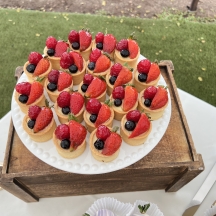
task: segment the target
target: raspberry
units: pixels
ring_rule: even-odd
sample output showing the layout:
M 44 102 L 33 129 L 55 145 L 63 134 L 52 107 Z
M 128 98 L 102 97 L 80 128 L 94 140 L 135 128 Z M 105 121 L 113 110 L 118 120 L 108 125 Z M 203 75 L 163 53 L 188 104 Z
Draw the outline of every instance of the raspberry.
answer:
M 151 62 L 147 59 L 144 59 L 140 61 L 137 65 L 137 71 L 140 73 L 144 73 L 148 74 L 149 71 L 151 66 Z
M 116 49 L 119 51 L 124 50 L 128 50 L 128 40 L 127 39 L 123 39 L 119 41 L 116 45 Z
M 59 107 L 63 108 L 65 107 L 69 107 L 70 105 L 70 93 L 66 91 L 64 91 L 60 93 L 57 99 L 57 103 Z
M 119 63 L 115 63 L 110 69 L 110 75 L 113 76 L 118 76 L 122 68 L 122 65 Z
M 92 81 L 94 77 L 92 76 L 94 75 L 89 74 L 85 74 L 83 80 L 83 84 L 85 84 L 89 85 Z
M 102 105 L 101 105 L 100 101 L 95 98 L 92 98 L 87 102 L 86 106 L 86 110 L 91 114 L 98 114 L 100 109 Z
M 57 41 L 53 36 L 49 36 L 46 40 L 46 45 L 48 49 L 54 49 L 54 51 L 57 43 Z
M 145 99 L 149 99 L 152 100 L 156 94 L 157 92 L 157 88 L 155 86 L 152 86 L 148 87 L 148 88 L 144 90 L 144 94 L 143 95 Z
M 31 84 L 28 82 L 22 82 L 17 84 L 16 84 L 15 88 L 18 93 L 23 95 L 27 95 L 27 97 L 30 93 L 31 88 Z
M 109 129 L 109 127 L 108 129 L 105 125 L 101 125 L 99 126 L 98 127 L 96 133 L 97 138 L 104 141 L 109 137 L 111 133 Z
M 55 134 L 58 139 L 60 140 L 69 139 L 70 137 L 70 131 L 69 126 L 65 124 L 60 124 L 62 125 L 58 125 L 58 126 L 55 130 Z
M 48 79 L 50 83 L 52 83 L 57 84 L 59 75 L 59 71 L 58 70 L 54 70 L 54 68 L 48 75 Z
M 124 99 L 125 94 L 125 90 L 124 90 L 123 86 L 118 86 L 114 88 L 112 93 L 112 97 L 115 99 Z
M 69 39 L 70 43 L 77 42 L 79 42 L 79 33 L 76 31 L 75 30 L 71 30 L 68 36 L 68 41 Z
M 36 120 L 36 119 L 39 114 L 41 110 L 41 107 L 40 107 L 36 105 L 32 105 L 34 106 L 30 106 L 28 110 L 28 115 L 31 120 Z
M 126 115 L 126 119 L 129 121 L 131 121 L 138 122 L 141 116 L 141 113 L 137 110 L 133 110 L 129 111 Z
M 63 69 L 67 69 L 72 65 L 74 64 L 74 61 L 72 57 L 68 52 L 64 52 L 61 56 L 60 61 L 60 65 Z
M 103 43 L 104 38 L 104 34 L 102 32 L 98 32 L 95 37 L 95 42 L 98 43 Z
M 90 62 L 96 62 L 97 60 L 101 55 L 101 51 L 99 49 L 95 48 L 95 50 L 94 48 L 90 54 L 89 59 Z
M 28 57 L 28 60 L 30 64 L 32 64 L 37 65 L 39 61 L 43 58 L 41 54 L 37 52 L 31 52 Z

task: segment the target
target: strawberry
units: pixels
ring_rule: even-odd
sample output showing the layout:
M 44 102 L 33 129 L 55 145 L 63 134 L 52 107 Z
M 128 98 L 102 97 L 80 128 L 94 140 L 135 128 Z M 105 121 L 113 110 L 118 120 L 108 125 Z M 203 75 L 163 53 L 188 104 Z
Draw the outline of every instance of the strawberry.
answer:
M 60 61 L 60 66 L 64 69 L 68 69 L 73 63 L 74 65 L 74 61 L 70 54 L 68 52 L 64 52 L 61 56 Z
M 62 54 L 67 51 L 68 47 L 68 44 L 64 41 L 61 40 L 57 42 L 55 49 L 55 55 L 53 56 L 57 57 L 61 57 Z
M 70 93 L 66 91 L 62 91 L 57 98 L 57 102 L 58 106 L 62 108 L 67 107 L 71 106 L 70 105 Z
M 71 138 L 70 137 L 70 131 L 69 126 L 65 124 L 60 124 L 62 125 L 58 125 L 54 132 L 57 138 L 57 139 L 62 140 Z
M 50 63 L 48 59 L 46 58 L 42 58 L 38 63 L 34 71 L 33 76 L 38 76 L 44 73 L 49 69 Z
M 70 137 L 71 144 L 70 149 L 73 151 L 74 150 L 85 140 L 87 132 L 86 128 L 81 124 L 75 121 L 75 120 L 71 120 L 69 121 Z
M 99 100 L 95 98 L 91 98 L 86 104 L 86 108 L 87 112 L 89 112 L 91 114 L 98 114 L 101 107 L 102 106 Z
M 94 73 L 98 73 L 106 71 L 110 66 L 111 64 L 111 62 L 108 56 L 107 58 L 107 55 L 104 55 L 104 54 L 102 55 L 97 59 L 94 70 Z
M 69 53 L 72 58 L 73 58 L 74 62 L 74 63 L 77 67 L 79 71 L 82 71 L 83 69 L 83 58 L 80 53 L 74 51 L 70 51 Z
M 96 133 L 97 138 L 104 141 L 109 137 L 111 133 L 110 129 L 106 126 L 105 125 L 102 125 L 98 126 Z
M 152 63 L 147 77 L 146 83 L 148 83 L 156 79 L 157 79 L 160 74 L 160 69 L 157 63 Z
M 136 102 L 138 97 L 138 93 L 136 89 L 134 87 L 130 86 L 126 86 L 125 89 L 125 97 L 123 101 L 123 111 L 125 111 L 125 112 L 130 110 L 134 105 Z
M 125 84 L 131 81 L 132 79 L 132 72 L 126 67 L 122 67 L 122 68 L 118 76 L 117 77 L 117 78 L 114 84 L 114 89 L 116 86 L 120 86 Z
M 79 32 L 80 46 L 80 50 L 81 52 L 87 49 L 90 45 L 92 41 L 92 36 L 89 31 L 85 30 L 80 30 Z
M 139 119 L 138 123 L 137 123 L 135 128 L 130 135 L 129 138 L 132 138 L 140 135 L 141 134 L 145 133 L 148 129 L 149 131 L 150 126 L 150 122 L 147 116 L 143 113 L 142 113 L 140 118 Z
M 31 84 L 31 88 L 28 100 L 26 104 L 29 105 L 36 101 L 43 93 L 43 86 L 40 82 L 36 81 L 35 81 Z
M 52 120 L 53 116 L 53 114 L 52 110 L 48 107 L 42 107 L 42 108 L 36 119 L 35 124 L 33 130 L 34 133 L 36 133 L 42 130 L 47 126 L 49 125 Z
M 36 105 L 32 105 L 34 106 L 30 106 L 28 110 L 28 115 L 31 120 L 36 120 L 36 119 L 39 114 L 41 110 L 41 107 L 40 107 Z
M 75 30 L 71 30 L 68 36 L 68 39 L 71 44 L 74 42 L 79 42 L 79 33 Z
M 101 55 L 101 50 L 100 50 L 96 48 L 92 50 L 89 57 L 89 61 L 92 62 L 96 62 Z
M 110 71 L 110 75 L 113 76 L 118 76 L 122 68 L 122 65 L 119 63 L 115 63 L 115 64 L 111 66 Z
M 28 96 L 30 93 L 31 87 L 31 83 L 27 82 L 23 82 L 16 84 L 15 89 L 19 94 L 26 95 Z
M 111 132 L 110 136 L 105 140 L 104 147 L 101 153 L 104 155 L 113 155 L 120 147 L 122 142 L 122 138 L 121 137 L 118 133 L 114 132 Z
M 150 86 L 146 89 L 145 89 L 143 93 L 144 99 L 148 99 L 152 100 L 153 99 L 157 92 L 157 87 L 154 86 Z
M 69 73 L 65 72 L 60 72 L 58 80 L 57 87 L 58 91 L 61 91 L 66 88 L 70 87 L 70 86 L 72 83 L 72 77 Z
M 116 44 L 116 40 L 114 36 L 111 34 L 106 34 L 105 36 L 104 34 L 103 47 L 103 51 L 109 53 L 109 54 L 112 53 L 115 48 Z
M 84 97 L 78 92 L 73 92 L 70 96 L 70 112 L 75 115 L 78 113 L 79 113 L 82 108 L 84 104 Z
M 139 47 L 136 41 L 132 39 L 128 39 L 128 48 L 130 55 L 129 57 L 132 59 L 136 58 L 138 54 L 139 50 Z
M 43 58 L 41 54 L 37 52 L 31 52 L 28 57 L 28 60 L 30 64 L 32 64 L 37 65 L 39 61 Z
M 48 49 L 54 49 L 54 51 L 57 43 L 57 42 L 56 38 L 52 37 L 54 36 L 49 36 L 46 40 L 46 45 Z
M 116 49 L 119 51 L 126 50 L 128 50 L 128 40 L 126 39 L 121 39 L 116 45 Z
M 147 59 L 144 59 L 140 61 L 137 65 L 137 70 L 139 73 L 143 73 L 148 74 L 149 71 L 151 66 L 151 62 Z
M 110 117 L 111 116 L 111 112 L 110 107 L 106 104 L 102 104 L 102 105 L 100 109 L 96 120 L 95 125 L 97 127 L 102 124 L 106 122 Z
M 95 43 L 103 43 L 104 37 L 104 33 L 100 32 L 98 32 L 95 37 Z
M 157 90 L 157 94 L 156 92 L 155 96 L 152 101 L 151 104 L 150 108 L 154 110 L 157 109 L 158 109 L 164 106 L 168 101 L 168 93 L 166 89 L 166 88 L 159 86 Z
M 85 93 L 85 97 L 90 98 L 95 98 L 102 94 L 105 90 L 106 92 L 106 81 L 103 79 L 97 78 L 99 77 L 94 77 L 94 78 L 88 87 L 87 91 Z

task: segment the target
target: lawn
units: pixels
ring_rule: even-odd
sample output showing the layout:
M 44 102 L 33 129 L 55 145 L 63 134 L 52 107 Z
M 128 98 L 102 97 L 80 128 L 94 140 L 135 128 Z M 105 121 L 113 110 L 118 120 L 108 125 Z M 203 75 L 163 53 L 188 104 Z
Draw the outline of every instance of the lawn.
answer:
M 0 107 L 0 118 L 10 110 L 11 97 L 16 82 L 14 76 L 15 67 L 24 65 L 31 51 L 43 52 L 46 38 L 51 35 L 57 38 L 67 40 L 68 33 L 73 29 L 78 30 L 84 28 L 89 28 L 93 35 L 93 38 L 98 31 L 111 33 L 115 35 L 117 39 L 126 38 L 134 31 L 141 50 L 141 54 L 148 58 L 152 61 L 156 60 L 172 60 L 175 68 L 174 76 L 177 86 L 181 89 L 215 106 L 216 106 L 216 73 L 215 69 L 216 55 L 216 41 L 215 37 L 216 27 L 216 23 L 207 23 L 193 22 L 182 19 L 178 20 L 156 19 L 146 19 L 119 17 L 110 17 L 99 15 L 95 15 L 45 12 L 5 9 L 0 9 L 0 39 L 0 45 L 1 49 L 0 56 L 1 61 L 0 64 L 1 77 L 0 82 L 1 102 Z

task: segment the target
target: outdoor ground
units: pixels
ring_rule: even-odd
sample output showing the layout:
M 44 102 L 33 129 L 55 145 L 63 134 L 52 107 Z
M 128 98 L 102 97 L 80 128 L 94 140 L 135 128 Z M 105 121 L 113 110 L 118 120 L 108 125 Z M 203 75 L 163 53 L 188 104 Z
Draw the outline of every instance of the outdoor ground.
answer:
M 107 1 L 103 0 L 70 0 L 40 0 L 36 1 L 32 0 L 10 0 L 6 1 L 4 0 L 0 0 L 0 7 L 5 8 L 21 8 L 31 10 L 51 11 L 60 12 L 73 12 L 82 13 L 99 14 L 121 16 L 135 17 L 146 18 L 151 18 L 156 16 L 164 11 L 170 10 L 174 12 L 177 11 L 184 12 L 188 11 L 187 6 L 190 7 L 192 0 L 159 0 L 161 1 L 153 0 L 111 0 Z M 198 2 L 198 7 L 195 13 L 195 16 L 212 18 L 216 19 L 216 0 L 204 0 Z

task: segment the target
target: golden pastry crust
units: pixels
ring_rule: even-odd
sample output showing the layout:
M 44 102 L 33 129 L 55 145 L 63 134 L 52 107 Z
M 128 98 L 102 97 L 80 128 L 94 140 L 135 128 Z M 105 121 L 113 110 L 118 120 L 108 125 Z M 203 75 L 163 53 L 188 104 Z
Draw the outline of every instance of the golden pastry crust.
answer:
M 96 129 L 90 134 L 89 143 L 90 149 L 92 154 L 95 159 L 101 162 L 110 162 L 117 158 L 119 154 L 120 150 L 120 147 L 113 155 L 107 156 L 108 155 L 103 155 L 101 152 L 101 150 L 97 150 L 94 146 L 94 143 L 97 139 L 96 134 L 96 130 L 98 129 Z M 110 127 L 109 129 L 111 130 Z
M 123 140 L 128 144 L 133 146 L 137 146 L 143 144 L 146 140 L 149 134 L 151 133 L 152 129 L 152 124 L 150 121 L 150 126 L 149 130 L 142 134 L 138 136 L 133 138 L 129 138 L 129 137 L 132 132 L 127 130 L 126 130 L 124 126 L 126 121 L 128 120 L 126 120 L 126 116 L 125 114 L 121 121 L 120 131 L 120 135 L 121 135 Z
M 86 111 L 88 110 L 85 110 L 83 115 L 84 119 L 85 125 L 87 129 L 90 133 L 96 128 L 94 123 L 93 123 L 89 120 L 90 114 Z M 113 125 L 114 116 L 114 112 L 112 108 L 110 108 L 111 112 L 111 115 L 109 119 L 105 122 L 102 124 L 108 127 L 112 127 Z
M 45 56 L 47 56 L 50 61 L 52 65 L 52 69 L 59 70 L 60 68 L 60 57 L 51 56 L 50 57 L 47 53 L 48 48 L 45 46 L 44 51 L 43 51 Z
M 15 91 L 15 92 L 14 96 L 15 100 L 19 106 L 22 112 L 26 114 L 28 113 L 29 106 L 37 105 L 41 107 L 41 106 L 45 106 L 45 97 L 43 93 L 34 103 L 33 103 L 29 105 L 21 103 L 19 100 L 20 93 L 19 95 L 19 93 Z
M 157 79 L 152 81 L 148 83 L 144 82 L 140 82 L 138 79 L 138 74 L 139 74 L 137 70 L 137 68 L 134 72 L 134 85 L 138 92 L 140 92 L 144 89 L 145 89 L 150 86 L 157 86 L 158 82 L 160 80 L 160 76 L 162 75 L 159 75 Z
M 29 119 L 28 115 L 25 115 L 22 123 L 23 128 L 30 137 L 31 139 L 37 142 L 45 142 L 51 139 L 52 139 L 53 133 L 56 127 L 56 123 L 55 122 L 53 117 L 52 120 L 49 125 L 42 130 L 36 133 L 34 133 L 32 129 L 30 129 L 27 125 L 27 123 Z
M 165 109 L 168 105 L 168 101 L 165 106 L 161 107 L 160 109 L 152 110 L 148 107 L 147 108 L 144 104 L 144 100 L 143 93 L 145 89 L 141 91 L 138 97 L 138 105 L 137 109 L 142 112 L 143 111 L 149 116 L 151 120 L 156 120 L 162 117 L 163 114 Z

